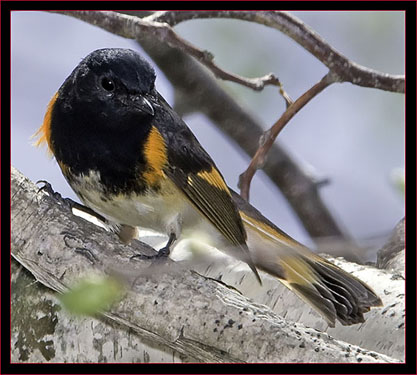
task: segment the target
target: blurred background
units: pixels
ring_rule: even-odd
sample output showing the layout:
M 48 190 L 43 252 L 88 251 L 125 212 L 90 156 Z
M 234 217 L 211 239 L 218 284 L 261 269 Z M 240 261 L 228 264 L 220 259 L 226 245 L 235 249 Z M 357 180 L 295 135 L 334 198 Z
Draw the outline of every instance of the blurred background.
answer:
M 295 116 L 279 136 L 278 141 L 305 170 L 318 179 L 328 178 L 331 183 L 319 189 L 321 196 L 340 226 L 358 242 L 375 250 L 383 243 L 395 225 L 404 215 L 404 196 L 401 188 L 404 164 L 405 124 L 404 95 L 360 87 L 345 83 L 332 85 L 312 101 Z M 63 177 L 56 162 L 48 156 L 46 150 L 33 147 L 31 137 L 42 123 L 47 104 L 64 80 L 84 57 L 95 49 L 107 47 L 131 48 L 141 51 L 136 42 L 119 37 L 71 17 L 43 12 L 20 12 L 12 12 L 12 48 L 11 91 L 12 99 L 11 150 L 12 164 L 33 181 L 44 179 L 51 183 L 55 191 L 78 201 Z M 288 93 L 294 100 L 323 77 L 328 70 L 325 66 L 284 34 L 264 26 L 236 20 L 193 20 L 176 26 L 176 31 L 184 38 L 201 48 L 212 52 L 218 65 L 227 70 L 243 76 L 254 77 L 273 72 L 279 77 Z M 352 60 L 367 67 L 391 74 L 404 74 L 405 46 L 404 12 L 315 12 L 291 12 L 316 31 L 335 48 Z M 238 176 L 246 169 L 250 159 L 230 142 L 202 114 L 191 114 L 183 118 L 212 157 L 232 188 L 237 189 Z M 251 185 L 251 203 L 278 226 L 299 241 L 313 247 L 313 242 L 278 189 L 259 170 Z M 259 93 L 233 83 L 221 82 L 222 86 L 267 129 L 276 121 L 285 109 L 285 104 L 274 88 L 267 88 Z M 173 88 L 157 67 L 157 88 L 169 103 L 173 103 Z M 376 252 L 370 251 L 367 256 L 371 260 Z

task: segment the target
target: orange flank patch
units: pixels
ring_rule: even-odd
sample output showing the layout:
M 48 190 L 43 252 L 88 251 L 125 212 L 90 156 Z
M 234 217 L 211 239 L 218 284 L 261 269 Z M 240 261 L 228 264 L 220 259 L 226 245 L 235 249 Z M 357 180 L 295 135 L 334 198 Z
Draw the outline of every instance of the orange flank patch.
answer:
M 215 167 L 212 167 L 210 171 L 206 171 L 200 172 L 196 175 L 199 177 L 203 179 L 211 185 L 216 187 L 221 190 L 226 192 L 229 195 L 231 195 L 229 189 L 226 184 L 224 180 L 218 171 Z
M 51 154 L 53 151 L 51 141 L 50 136 L 51 138 L 51 120 L 52 110 L 57 98 L 58 98 L 58 91 L 52 98 L 49 103 L 45 114 L 43 123 L 39 129 L 34 135 L 34 137 L 39 137 L 35 144 L 35 146 L 39 146 L 46 142 L 48 146 L 48 150 Z
M 167 163 L 167 158 L 166 145 L 164 140 L 162 136 L 156 127 L 152 126 L 150 132 L 146 141 L 144 145 L 144 155 L 147 161 L 148 165 L 148 169 L 143 173 L 143 177 L 145 178 L 149 185 L 153 185 L 157 184 L 159 180 L 165 176 L 163 170 L 164 167 Z

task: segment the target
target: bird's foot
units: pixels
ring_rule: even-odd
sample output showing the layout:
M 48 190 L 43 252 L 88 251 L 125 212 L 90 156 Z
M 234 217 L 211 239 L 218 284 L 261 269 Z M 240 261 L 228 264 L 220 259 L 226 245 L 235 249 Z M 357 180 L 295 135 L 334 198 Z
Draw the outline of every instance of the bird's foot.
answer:
M 52 187 L 52 186 L 48 181 L 44 180 L 40 180 L 35 183 L 38 184 L 43 183 L 44 185 L 39 188 L 38 193 L 41 191 L 45 191 L 53 199 L 67 208 L 71 210 L 77 203 L 69 198 L 63 198 L 59 192 L 55 192 Z
M 138 254 L 134 255 L 129 259 L 139 258 L 137 259 L 149 260 L 153 260 L 156 262 L 164 261 L 164 260 L 168 259 L 170 253 L 170 249 L 172 245 L 175 241 L 176 237 L 175 233 L 171 233 L 169 237 L 169 239 L 166 245 L 157 252 L 157 254 L 153 255 L 148 255 Z
M 130 257 L 131 261 L 133 259 L 152 260 L 163 260 L 168 258 L 170 253 L 170 247 L 168 246 L 166 246 L 162 248 L 154 255 L 148 255 L 140 254 L 136 254 Z
M 47 192 L 48 194 L 60 204 L 67 208 L 72 212 L 73 207 L 74 208 L 85 213 L 97 218 L 100 222 L 107 223 L 107 220 L 102 216 L 90 208 L 81 204 L 76 202 L 69 198 L 63 198 L 60 193 L 53 190 L 52 185 L 48 182 L 44 180 L 40 180 L 35 183 L 38 184 L 43 183 L 44 185 L 39 188 L 38 192 L 43 191 Z

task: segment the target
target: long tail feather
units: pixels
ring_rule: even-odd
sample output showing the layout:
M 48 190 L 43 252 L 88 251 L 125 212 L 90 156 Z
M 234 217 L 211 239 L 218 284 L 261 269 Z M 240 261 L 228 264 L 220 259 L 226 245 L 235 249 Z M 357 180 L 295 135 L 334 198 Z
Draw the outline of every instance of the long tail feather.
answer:
M 235 202 L 238 206 L 247 232 L 249 248 L 256 267 L 276 277 L 284 284 L 315 309 L 326 319 L 330 326 L 334 326 L 337 318 L 344 326 L 364 322 L 364 313 L 368 312 L 371 307 L 381 306 L 382 302 L 376 294 L 367 284 L 333 264 L 313 253 L 307 248 L 293 239 L 278 228 L 254 208 L 234 193 L 233 197 Z

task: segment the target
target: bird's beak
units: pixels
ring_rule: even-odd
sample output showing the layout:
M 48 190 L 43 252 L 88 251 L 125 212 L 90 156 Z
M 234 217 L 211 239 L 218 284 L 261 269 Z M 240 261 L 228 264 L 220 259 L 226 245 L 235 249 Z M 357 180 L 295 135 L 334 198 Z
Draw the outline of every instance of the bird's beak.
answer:
M 151 102 L 142 95 L 136 95 L 131 98 L 131 99 L 135 108 L 141 112 L 153 116 L 155 112 Z

